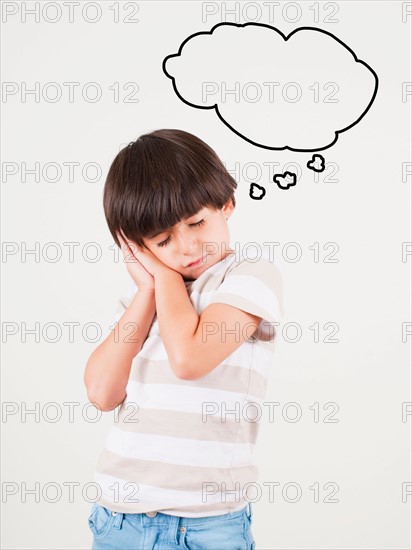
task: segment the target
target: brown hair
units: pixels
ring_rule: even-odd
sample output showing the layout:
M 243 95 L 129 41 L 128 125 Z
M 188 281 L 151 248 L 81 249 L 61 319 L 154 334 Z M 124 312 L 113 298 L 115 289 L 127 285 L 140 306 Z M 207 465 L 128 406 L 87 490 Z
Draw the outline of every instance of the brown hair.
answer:
M 176 129 L 161 129 L 140 136 L 136 141 L 130 143 L 119 152 L 112 163 L 106 179 L 103 195 L 104 212 L 108 226 L 117 246 L 121 245 L 115 233 L 122 231 L 126 237 L 142 247 L 144 239 L 169 229 L 184 219 L 190 217 L 203 208 L 221 209 L 231 198 L 235 207 L 234 191 L 237 187 L 237 183 L 228 172 L 213 149 L 195 135 Z

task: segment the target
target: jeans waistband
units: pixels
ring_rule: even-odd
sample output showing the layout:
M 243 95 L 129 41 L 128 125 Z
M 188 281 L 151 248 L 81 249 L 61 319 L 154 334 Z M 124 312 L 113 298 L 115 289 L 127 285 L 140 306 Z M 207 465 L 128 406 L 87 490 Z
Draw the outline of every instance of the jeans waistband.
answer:
M 163 525 L 168 528 L 168 538 L 170 543 L 178 544 L 178 539 L 179 531 L 186 526 L 198 524 L 210 521 L 217 521 L 220 517 L 223 519 L 229 515 L 232 517 L 241 517 L 244 513 L 251 521 L 252 515 L 252 503 L 248 501 L 248 504 L 243 508 L 230 514 L 226 514 L 219 516 L 211 516 L 192 518 L 188 517 L 174 516 L 158 512 L 153 516 L 148 515 L 145 513 L 129 514 L 118 512 L 112 512 L 113 516 L 113 527 L 116 529 L 122 529 L 123 521 L 126 515 L 135 516 L 137 521 L 144 527 L 148 528 L 152 525 Z
M 233 517 L 241 516 L 242 514 L 246 514 L 248 518 L 252 518 L 252 512 L 251 503 L 249 502 L 244 508 L 227 514 L 198 517 L 192 517 L 176 516 L 161 512 L 152 512 L 156 514 L 153 517 L 152 513 L 144 513 L 130 514 L 135 515 L 140 519 L 140 521 L 143 525 L 157 523 L 166 523 L 178 521 L 182 524 L 193 524 L 219 520 L 219 517 L 223 519 L 228 516 Z
M 123 520 L 125 515 L 135 516 L 138 521 L 143 525 L 158 524 L 170 524 L 171 530 L 181 525 L 186 524 L 186 525 L 213 521 L 220 518 L 225 518 L 228 514 L 232 517 L 240 516 L 245 513 L 250 520 L 252 519 L 252 503 L 248 502 L 246 506 L 240 510 L 231 513 L 218 516 L 192 517 L 175 516 L 157 511 L 154 516 L 148 515 L 145 513 L 128 514 L 119 512 L 111 513 L 115 516 L 114 519 L 113 526 L 118 529 L 121 528 Z

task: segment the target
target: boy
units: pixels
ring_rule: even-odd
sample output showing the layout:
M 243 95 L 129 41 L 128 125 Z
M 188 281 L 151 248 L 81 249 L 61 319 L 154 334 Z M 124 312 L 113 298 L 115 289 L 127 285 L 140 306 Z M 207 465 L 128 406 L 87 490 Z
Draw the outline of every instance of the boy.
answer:
M 104 190 L 104 211 L 111 234 L 123 253 L 127 268 L 133 282 L 129 295 L 120 300 L 116 327 L 90 357 L 85 371 L 88 399 L 107 412 L 122 404 L 97 465 L 95 479 L 101 489 L 100 499 L 93 505 L 89 520 L 94 549 L 105 548 L 234 550 L 255 548 L 251 528 L 252 512 L 246 489 L 257 482 L 258 472 L 252 457 L 265 395 L 268 371 L 272 363 L 276 332 L 274 327 L 282 318 L 282 278 L 278 267 L 261 253 L 252 262 L 230 247 L 228 221 L 235 208 L 234 192 L 237 185 L 213 150 L 196 136 L 180 130 L 164 129 L 145 134 L 120 151 L 110 167 Z

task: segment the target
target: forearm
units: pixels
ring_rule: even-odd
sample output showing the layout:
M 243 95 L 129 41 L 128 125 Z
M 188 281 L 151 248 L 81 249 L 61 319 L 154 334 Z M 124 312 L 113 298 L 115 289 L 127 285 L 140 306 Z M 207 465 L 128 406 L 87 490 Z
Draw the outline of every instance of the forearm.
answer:
M 156 311 L 155 294 L 153 290 L 142 289 L 137 292 L 129 306 L 119 320 L 116 326 L 102 343 L 96 349 L 90 357 L 87 363 L 84 376 L 84 382 L 86 386 L 89 400 L 98 404 L 102 410 L 110 410 L 123 401 L 126 395 L 125 389 L 129 378 L 133 358 L 137 355 L 146 339 Z
M 160 332 L 172 369 L 179 376 L 181 367 L 184 363 L 184 351 L 197 330 L 199 320 L 199 316 L 192 304 L 188 295 L 182 276 L 174 270 L 163 270 L 155 274 L 155 293 L 157 317 Z

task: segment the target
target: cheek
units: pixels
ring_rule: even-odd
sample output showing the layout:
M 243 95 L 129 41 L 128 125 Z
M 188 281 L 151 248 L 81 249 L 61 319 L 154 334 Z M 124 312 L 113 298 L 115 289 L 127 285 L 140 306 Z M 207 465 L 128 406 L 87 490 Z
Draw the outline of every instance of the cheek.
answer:
M 163 263 L 170 263 L 170 262 L 173 257 L 171 251 L 168 246 L 167 247 L 159 248 L 153 252 L 157 259 Z
M 156 247 L 152 247 L 151 251 L 156 258 L 161 259 L 164 257 L 165 257 L 166 251 L 165 253 L 165 249 Z
M 162 249 L 158 247 L 155 246 L 157 245 L 146 245 L 148 250 L 157 258 L 160 259 L 162 252 L 161 254 Z

